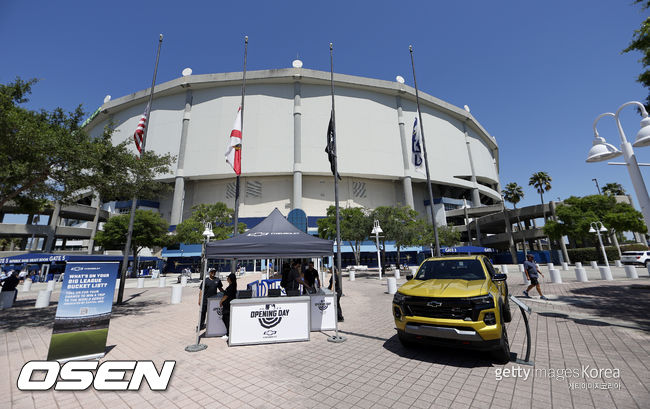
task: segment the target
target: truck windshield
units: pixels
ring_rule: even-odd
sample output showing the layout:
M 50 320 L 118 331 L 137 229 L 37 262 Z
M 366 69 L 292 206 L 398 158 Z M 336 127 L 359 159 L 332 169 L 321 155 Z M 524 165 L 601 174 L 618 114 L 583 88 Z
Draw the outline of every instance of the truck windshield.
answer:
M 415 279 L 420 280 L 443 279 L 479 280 L 486 279 L 484 270 L 479 260 L 430 260 L 423 263 L 419 270 Z

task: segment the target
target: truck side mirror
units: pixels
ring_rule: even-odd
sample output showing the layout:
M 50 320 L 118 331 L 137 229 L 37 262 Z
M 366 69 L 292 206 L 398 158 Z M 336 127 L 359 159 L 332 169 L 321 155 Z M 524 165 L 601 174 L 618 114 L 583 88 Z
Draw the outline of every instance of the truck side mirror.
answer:
M 413 279 L 413 275 L 411 274 L 407 274 L 405 277 L 407 281 L 409 281 Z

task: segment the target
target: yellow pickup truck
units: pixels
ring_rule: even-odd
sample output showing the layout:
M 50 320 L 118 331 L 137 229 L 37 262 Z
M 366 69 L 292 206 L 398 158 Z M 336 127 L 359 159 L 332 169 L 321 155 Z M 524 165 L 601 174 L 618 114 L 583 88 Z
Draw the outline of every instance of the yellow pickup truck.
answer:
M 407 276 L 408 281 L 399 288 L 393 299 L 393 312 L 398 338 L 405 347 L 409 347 L 418 342 L 491 351 L 496 361 L 504 363 L 510 361 L 510 350 L 507 333 L 504 323 L 511 321 L 511 315 L 505 274 L 500 274 L 485 256 L 458 256 L 426 259 L 420 266 L 415 277 Z

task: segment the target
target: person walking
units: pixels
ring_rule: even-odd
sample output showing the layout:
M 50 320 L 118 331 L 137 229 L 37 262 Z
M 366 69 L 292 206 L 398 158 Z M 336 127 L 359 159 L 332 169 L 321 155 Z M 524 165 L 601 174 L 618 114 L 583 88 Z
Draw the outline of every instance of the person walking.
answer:
M 534 256 L 531 254 L 527 254 L 527 259 L 524 263 L 524 270 L 528 279 L 531 283 L 526 290 L 523 291 L 523 295 L 530 298 L 529 291 L 535 287 L 540 296 L 541 300 L 548 300 L 548 298 L 543 295 L 541 289 L 538 279 L 538 274 L 540 274 L 544 277 L 540 270 L 538 266 L 534 261 Z

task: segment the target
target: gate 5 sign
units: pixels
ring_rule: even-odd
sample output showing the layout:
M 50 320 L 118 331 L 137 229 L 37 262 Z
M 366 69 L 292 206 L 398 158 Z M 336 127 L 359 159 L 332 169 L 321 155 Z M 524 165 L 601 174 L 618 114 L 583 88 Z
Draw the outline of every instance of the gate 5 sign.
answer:
M 231 301 L 231 320 L 229 340 L 229 346 L 241 345 L 286 342 L 309 341 L 310 297 L 303 297 L 283 297 L 248 299 L 239 299 Z

